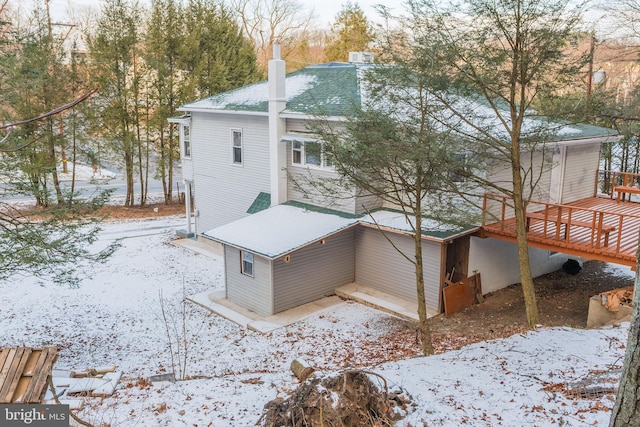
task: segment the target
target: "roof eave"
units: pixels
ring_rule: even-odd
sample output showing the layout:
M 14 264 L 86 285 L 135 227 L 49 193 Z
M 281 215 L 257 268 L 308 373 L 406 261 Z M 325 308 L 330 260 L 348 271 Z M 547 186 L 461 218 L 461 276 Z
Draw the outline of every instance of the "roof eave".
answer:
M 177 109 L 177 111 L 181 111 L 195 113 L 223 114 L 230 115 L 239 115 L 264 116 L 268 116 L 268 112 L 258 111 L 236 110 L 226 110 L 206 108 L 189 108 L 186 106 L 182 106 Z
M 613 135 L 609 135 L 583 138 L 563 139 L 552 143 L 556 144 L 560 146 L 568 145 L 585 144 L 583 145 L 590 144 L 601 143 L 616 142 L 620 140 L 624 135 L 617 134 Z

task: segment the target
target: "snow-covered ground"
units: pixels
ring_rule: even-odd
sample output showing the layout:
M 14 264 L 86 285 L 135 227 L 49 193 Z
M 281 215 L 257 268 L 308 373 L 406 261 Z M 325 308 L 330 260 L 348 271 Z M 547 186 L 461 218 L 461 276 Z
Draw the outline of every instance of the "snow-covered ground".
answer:
M 89 400 L 79 415 L 96 426 L 253 426 L 260 417 L 264 404 L 278 396 L 285 397 L 298 384 L 288 368 L 293 358 L 303 358 L 322 374 L 360 366 L 383 375 L 392 387 L 402 387 L 416 404 L 398 426 L 440 426 L 607 425 L 613 401 L 612 394 L 595 393 L 595 398 L 571 397 L 565 391 L 573 386 L 575 395 L 589 381 L 607 389 L 616 385 L 623 360 L 628 326 L 585 331 L 566 328 L 541 329 L 506 339 L 473 344 L 456 351 L 428 357 L 406 357 L 417 348 L 405 321 L 360 305 L 345 302 L 335 308 L 266 335 L 251 332 L 193 305 L 181 306 L 182 296 L 223 287 L 223 259 L 201 255 L 168 243 L 185 220 L 176 217 L 162 219 L 108 222 L 102 235 L 102 244 L 121 237 L 123 246 L 109 262 L 86 270 L 91 275 L 76 288 L 65 288 L 44 280 L 20 276 L 0 283 L 0 346 L 34 346 L 57 345 L 61 347 L 56 369 L 76 369 L 115 364 L 125 375 L 113 397 Z M 166 333 L 167 325 L 189 344 L 186 366 L 172 362 Z M 184 372 L 190 380 L 150 384 L 146 377 L 171 371 Z M 180 332 L 185 321 L 187 333 Z

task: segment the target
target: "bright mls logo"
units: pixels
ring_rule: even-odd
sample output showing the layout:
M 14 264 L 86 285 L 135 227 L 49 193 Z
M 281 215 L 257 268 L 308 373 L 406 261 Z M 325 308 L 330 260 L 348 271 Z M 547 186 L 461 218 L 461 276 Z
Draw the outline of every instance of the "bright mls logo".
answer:
M 0 427 L 28 426 L 45 427 L 69 427 L 69 405 L 0 405 Z

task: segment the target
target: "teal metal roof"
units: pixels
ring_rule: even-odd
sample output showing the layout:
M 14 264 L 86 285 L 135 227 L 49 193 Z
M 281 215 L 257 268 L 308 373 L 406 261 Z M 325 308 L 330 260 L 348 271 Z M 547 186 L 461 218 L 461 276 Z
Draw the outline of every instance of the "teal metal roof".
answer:
M 311 115 L 318 115 L 341 116 L 345 115 L 355 106 L 360 106 L 360 81 L 359 77 L 361 70 L 372 66 L 363 64 L 333 63 L 326 63 L 307 67 L 288 74 L 285 83 L 287 106 L 284 112 Z M 179 110 L 184 111 L 200 110 L 227 111 L 268 112 L 268 82 L 264 81 L 183 105 Z
M 346 116 L 365 103 L 366 84 L 365 73 L 377 65 L 334 62 L 309 66 L 286 75 L 285 87 L 286 99 L 286 108 L 283 113 L 317 116 Z M 268 114 L 268 81 L 263 81 L 186 104 L 179 108 L 180 111 L 232 111 Z M 552 141 L 566 141 L 614 136 L 619 133 L 612 129 L 584 124 L 564 122 L 537 115 L 532 110 L 532 115 L 525 118 L 523 129 L 525 136 L 528 131 L 537 134 L 536 128 L 542 126 L 552 131 L 556 129 Z M 507 139 L 508 135 L 483 97 L 470 97 L 463 100 L 464 107 L 478 115 L 478 120 L 486 126 L 497 128 L 496 136 Z
M 246 212 L 250 214 L 253 214 L 269 208 L 271 203 L 271 198 L 270 193 L 260 192 L 256 198 Z

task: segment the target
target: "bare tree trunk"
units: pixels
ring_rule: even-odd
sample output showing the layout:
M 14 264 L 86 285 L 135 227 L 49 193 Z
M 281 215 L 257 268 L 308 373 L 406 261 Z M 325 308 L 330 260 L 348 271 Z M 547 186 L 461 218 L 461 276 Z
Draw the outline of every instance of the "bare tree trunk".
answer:
M 53 119 L 50 117 L 47 124 L 49 137 L 48 140 L 48 161 L 51 168 L 52 178 L 56 195 L 57 201 L 60 205 L 65 203 L 64 197 L 63 197 L 59 179 L 57 172 L 57 164 L 56 157 L 54 136 L 53 125 Z
M 434 353 L 430 328 L 428 321 L 426 302 L 426 296 L 424 282 L 424 277 L 422 257 L 422 241 L 420 232 L 416 231 L 414 239 L 415 247 L 415 263 L 416 279 L 418 306 L 418 311 L 419 321 L 418 326 L 422 344 L 422 351 L 424 356 L 431 355 Z M 418 224 L 419 220 L 415 222 Z
M 426 301 L 426 296 L 424 280 L 423 260 L 422 251 L 422 191 L 420 179 L 416 181 L 416 199 L 414 212 L 415 222 L 414 238 L 415 254 L 415 271 L 417 292 L 419 325 L 423 355 L 432 355 L 434 351 L 428 319 Z M 418 166 L 416 175 L 421 178 L 423 173 L 422 169 Z
M 612 427 L 619 427 L 636 426 L 640 425 L 640 276 L 638 272 L 640 269 L 640 244 L 636 256 L 636 264 L 638 268 L 636 271 L 634 291 L 634 307 L 632 321 L 629 332 L 624 363 L 616 400 L 612 413 L 609 426 Z
M 540 323 L 536 299 L 535 290 L 530 264 L 526 225 L 526 204 L 524 198 L 522 177 L 520 171 L 520 161 L 519 144 L 514 144 L 513 152 L 514 160 L 512 163 L 513 193 L 512 197 L 516 221 L 516 236 L 519 260 L 521 286 L 523 294 L 528 325 L 531 328 Z

